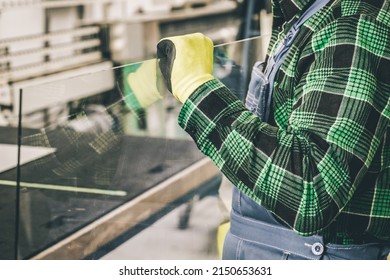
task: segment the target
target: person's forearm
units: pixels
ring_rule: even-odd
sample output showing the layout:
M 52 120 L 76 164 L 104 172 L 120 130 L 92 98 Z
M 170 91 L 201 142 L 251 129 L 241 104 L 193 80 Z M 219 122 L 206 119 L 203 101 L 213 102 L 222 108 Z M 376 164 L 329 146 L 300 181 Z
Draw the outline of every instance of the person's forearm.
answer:
M 310 235 L 319 232 L 330 223 L 338 213 L 340 205 L 335 202 L 345 203 L 346 199 L 344 191 L 350 188 L 349 176 L 335 163 L 329 167 L 329 173 L 327 178 L 320 174 L 317 167 L 323 159 L 325 152 L 305 135 L 296 131 L 292 127 L 282 130 L 265 123 L 246 109 L 242 103 L 219 81 L 213 80 L 200 87 L 184 105 L 179 117 L 179 123 L 192 137 L 202 152 L 211 158 L 226 177 L 241 190 L 275 214 L 300 233 L 304 235 Z M 325 190 L 335 187 L 328 184 L 336 184 L 341 191 L 329 194 Z

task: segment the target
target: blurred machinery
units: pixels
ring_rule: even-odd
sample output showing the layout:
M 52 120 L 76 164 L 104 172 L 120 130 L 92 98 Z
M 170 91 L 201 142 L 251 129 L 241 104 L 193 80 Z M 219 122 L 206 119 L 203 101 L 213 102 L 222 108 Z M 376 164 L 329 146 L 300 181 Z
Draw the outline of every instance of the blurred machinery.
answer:
M 83 98 L 87 98 L 108 92 L 114 87 L 115 79 L 112 67 L 149 58 L 154 55 L 156 44 L 161 37 L 200 31 L 211 37 L 216 42 L 234 41 L 239 25 L 235 1 L 224 0 L 172 0 L 168 1 L 154 0 L 0 0 L 0 125 L 15 125 L 19 104 L 19 89 L 71 77 L 78 77 L 84 73 L 89 73 L 107 70 L 96 76 L 99 80 L 96 87 L 80 87 L 75 78 L 73 94 L 62 97 L 64 104 Z M 34 92 L 29 92 L 28 101 L 23 101 L 22 114 L 27 115 L 39 112 L 45 112 L 46 117 L 42 117 L 47 121 L 53 110 L 52 97 L 42 101 L 34 97 Z M 35 118 L 33 123 L 37 126 L 43 125 Z

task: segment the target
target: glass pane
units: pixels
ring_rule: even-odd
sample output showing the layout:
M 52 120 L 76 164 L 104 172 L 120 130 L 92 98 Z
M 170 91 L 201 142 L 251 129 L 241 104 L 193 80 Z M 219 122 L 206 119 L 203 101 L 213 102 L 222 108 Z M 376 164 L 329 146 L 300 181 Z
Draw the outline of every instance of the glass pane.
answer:
M 18 258 L 74 259 L 99 257 L 103 251 L 125 237 L 129 238 L 141 233 L 170 211 L 190 201 L 217 194 L 223 177 L 213 164 L 199 152 L 196 146 L 177 124 L 177 119 L 181 106 L 166 89 L 155 59 L 145 61 L 90 73 L 48 83 L 22 88 L 21 100 L 16 100 L 21 106 L 20 189 L 19 199 Z M 215 75 L 223 82 L 240 98 L 244 98 L 250 69 L 254 62 L 263 58 L 263 37 L 217 47 L 215 49 Z M 155 237 L 164 235 L 164 227 L 153 228 Z M 219 213 L 219 206 L 215 203 L 213 213 Z M 17 128 L 13 127 L 9 133 L 17 135 Z M 187 212 L 178 223 L 185 223 Z M 9 183 L 14 180 L 10 177 L 4 177 Z M 16 171 L 15 167 L 10 174 L 15 177 Z
M 17 191 L 16 184 L 17 180 L 16 173 L 16 168 L 18 160 L 17 127 L 8 127 L 6 120 L 0 120 L 0 197 L 0 259 L 15 259 L 16 255 L 16 223 L 17 211 L 16 213 L 17 205 Z

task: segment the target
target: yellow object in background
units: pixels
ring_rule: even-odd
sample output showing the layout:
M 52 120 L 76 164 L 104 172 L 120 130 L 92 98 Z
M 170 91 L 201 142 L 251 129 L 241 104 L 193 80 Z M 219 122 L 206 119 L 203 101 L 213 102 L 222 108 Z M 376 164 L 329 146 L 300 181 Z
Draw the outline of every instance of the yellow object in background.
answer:
M 226 222 L 218 226 L 217 233 L 217 244 L 218 252 L 220 259 L 222 259 L 223 247 L 224 242 L 226 235 L 229 230 L 230 226 L 230 222 Z

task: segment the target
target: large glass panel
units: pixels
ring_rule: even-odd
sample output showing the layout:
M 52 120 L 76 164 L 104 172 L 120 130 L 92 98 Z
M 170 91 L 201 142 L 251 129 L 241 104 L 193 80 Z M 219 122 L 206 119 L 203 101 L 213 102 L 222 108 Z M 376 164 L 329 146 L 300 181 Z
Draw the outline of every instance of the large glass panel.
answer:
M 169 211 L 193 199 L 217 194 L 223 177 L 213 164 L 199 152 L 196 146 L 177 124 L 177 117 L 181 106 L 166 89 L 155 59 L 145 61 L 131 64 L 33 86 L 21 88 L 21 94 L 16 96 L 16 104 L 20 104 L 20 110 L 15 110 L 14 115 L 20 114 L 20 131 L 17 126 L 4 129 L 2 143 L 6 143 L 8 139 L 13 139 L 13 148 L 17 147 L 18 134 L 20 143 L 19 170 L 16 165 L 1 171 L 2 187 L 15 196 L 15 185 L 19 186 L 19 213 L 9 213 L 19 219 L 17 230 L 17 258 L 22 259 L 30 258 L 45 259 L 65 259 L 98 258 L 100 252 L 124 237 L 129 238 L 147 228 Z M 239 98 L 244 99 L 250 69 L 255 61 L 263 59 L 264 47 L 266 38 L 257 38 L 232 44 L 220 45 L 215 48 L 215 76 L 225 83 Z M 191 213 L 187 211 L 178 223 L 184 229 Z M 154 235 L 162 235 L 158 227 Z M 214 213 L 220 211 L 216 203 Z M 16 176 L 21 179 L 15 183 Z
M 16 172 L 16 168 L 18 161 L 18 143 L 17 139 L 18 131 L 17 126 L 9 127 L 8 121 L 5 117 L 0 115 L 0 259 L 16 259 L 17 225 L 17 211 L 18 207 L 17 203 L 18 199 L 18 190 L 16 187 L 17 181 Z M 17 116 L 14 120 L 17 124 Z

